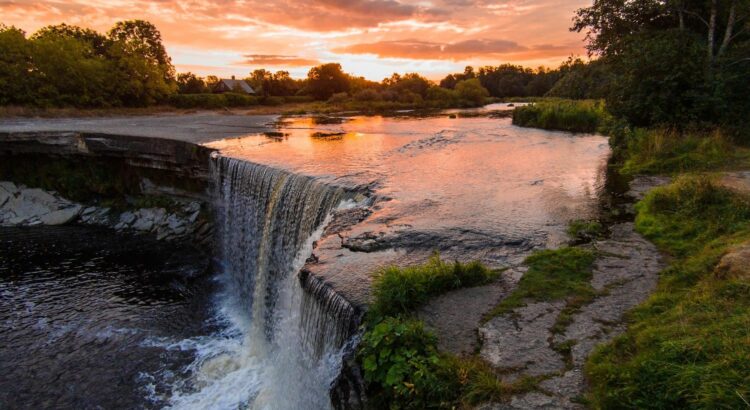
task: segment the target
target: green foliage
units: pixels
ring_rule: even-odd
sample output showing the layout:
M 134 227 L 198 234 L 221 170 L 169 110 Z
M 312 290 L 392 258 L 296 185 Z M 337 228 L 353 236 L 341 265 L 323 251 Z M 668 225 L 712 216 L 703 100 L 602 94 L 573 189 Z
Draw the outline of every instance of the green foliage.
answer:
M 714 115 L 713 109 L 717 104 L 705 82 L 705 50 L 699 37 L 690 35 L 676 30 L 663 32 L 647 33 L 633 37 L 624 44 L 622 52 L 609 60 L 617 76 L 606 99 L 609 110 L 616 116 L 624 118 L 631 124 L 637 126 L 648 126 L 660 124 L 686 124 L 697 121 L 708 120 Z
M 626 139 L 626 158 L 621 172 L 625 174 L 660 174 L 681 172 L 718 170 L 732 168 L 747 164 L 750 157 L 750 153 L 747 148 L 735 146 L 723 130 L 716 129 L 711 131 L 694 130 L 681 132 L 671 129 L 636 129 L 629 133 Z
M 612 71 L 603 59 L 597 60 L 586 63 L 579 59 L 573 59 L 572 56 L 569 60 L 562 64 L 559 69 L 561 77 L 545 95 L 551 97 L 563 98 L 580 100 L 583 99 L 602 99 L 606 97 L 610 86 L 614 80 Z
M 483 103 L 489 96 L 489 92 L 483 87 L 478 79 L 469 79 L 461 81 L 456 84 L 455 91 L 458 97 L 458 98 L 478 105 Z
M 162 102 L 176 89 L 173 80 L 173 69 L 163 49 L 158 31 L 147 22 L 135 21 L 117 24 L 108 38 L 91 30 L 65 25 L 44 27 L 27 39 L 24 33 L 14 28 L 0 28 L 0 104 L 32 105 L 42 107 L 85 107 L 144 106 Z
M 169 97 L 169 104 L 179 108 L 194 108 L 211 109 L 233 107 L 246 107 L 258 105 L 260 102 L 260 98 L 251 95 L 230 93 L 225 93 L 221 94 L 174 94 Z
M 513 124 L 521 126 L 573 132 L 595 132 L 609 122 L 610 118 L 601 101 L 591 100 L 576 101 L 570 100 L 547 100 L 523 106 L 516 107 L 513 112 Z
M 458 387 L 458 380 L 450 375 L 452 369 L 441 357 L 436 349 L 436 337 L 425 330 L 422 323 L 416 320 L 388 317 L 375 325 L 363 335 L 359 353 L 361 358 L 365 381 L 371 386 L 374 394 L 371 399 L 383 407 L 413 409 L 429 407 L 438 408 L 449 408 L 451 403 L 455 400 Z
M 455 89 L 459 82 L 473 79 L 477 79 L 488 92 L 490 96 L 498 98 L 544 96 L 564 73 L 561 69 L 549 70 L 542 67 L 536 70 L 508 64 L 504 64 L 496 67 L 489 66 L 481 67 L 475 71 L 473 67 L 466 67 L 463 73 L 450 74 L 440 81 L 440 86 L 449 89 Z
M 349 91 L 349 82 L 347 74 L 344 73 L 340 64 L 336 63 L 330 63 L 311 68 L 308 74 L 307 85 L 307 92 L 318 100 L 327 100 L 334 94 Z
M 708 177 L 682 177 L 669 186 L 655 189 L 637 206 L 636 228 L 673 257 L 670 266 L 662 272 L 658 290 L 643 304 L 630 313 L 628 331 L 608 345 L 601 347 L 589 358 L 586 369 L 592 385 L 592 402 L 595 408 L 619 408 L 642 409 L 683 408 L 709 409 L 722 408 L 747 408 L 750 395 L 750 285 L 745 278 L 722 278 L 712 273 L 720 258 L 730 247 L 750 239 L 750 203 L 747 198 L 717 185 Z
M 599 221 L 593 220 L 574 220 L 569 223 L 567 231 L 568 235 L 576 242 L 586 242 L 602 236 L 605 228 Z
M 488 282 L 498 274 L 476 261 L 464 264 L 457 261 L 451 264 L 441 260 L 439 254 L 434 254 L 426 264 L 401 268 L 394 266 L 384 268 L 377 272 L 373 281 L 373 291 L 375 299 L 370 308 L 371 314 L 378 316 L 396 315 L 407 312 L 423 304 L 431 297 L 455 289 L 480 285 Z
M 575 297 L 588 297 L 593 295 L 594 291 L 589 284 L 592 273 L 592 266 L 596 256 L 591 250 L 575 247 L 564 247 L 559 249 L 538 251 L 526 259 L 525 263 L 528 267 L 528 271 L 524 275 L 511 295 L 506 298 L 488 314 L 488 318 L 509 312 L 515 308 L 522 306 L 528 301 L 552 301 Z

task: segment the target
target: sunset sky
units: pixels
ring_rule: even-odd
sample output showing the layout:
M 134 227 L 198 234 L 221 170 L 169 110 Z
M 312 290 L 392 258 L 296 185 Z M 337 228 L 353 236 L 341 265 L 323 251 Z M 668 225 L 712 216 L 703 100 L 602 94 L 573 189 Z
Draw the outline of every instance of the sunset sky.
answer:
M 554 68 L 571 54 L 585 56 L 582 34 L 569 32 L 574 9 L 590 5 L 591 0 L 317 0 L 301 1 L 279 0 L 0 0 L 0 22 L 21 28 L 30 33 L 45 25 L 64 22 L 106 31 L 118 20 L 145 19 L 157 25 L 178 72 L 191 71 L 201 75 L 244 76 L 255 68 L 284 69 L 296 77 L 304 77 L 312 65 L 327 62 L 340 62 L 346 71 L 374 80 L 380 80 L 394 72 L 418 72 L 432 79 L 438 79 L 448 73 L 462 70 L 467 65 L 495 65 L 508 62 L 533 67 L 543 65 Z

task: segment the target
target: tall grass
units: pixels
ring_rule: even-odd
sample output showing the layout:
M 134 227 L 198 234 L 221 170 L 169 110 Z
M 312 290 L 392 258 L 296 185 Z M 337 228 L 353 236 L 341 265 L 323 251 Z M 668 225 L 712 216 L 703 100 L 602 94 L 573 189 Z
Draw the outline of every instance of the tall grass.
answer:
M 513 113 L 513 124 L 525 127 L 534 127 L 543 129 L 590 133 L 598 131 L 610 117 L 606 110 L 603 102 L 596 100 L 545 100 L 525 106 L 516 107 Z
M 740 165 L 747 164 L 750 159 L 750 152 L 745 148 L 736 146 L 728 136 L 720 129 L 705 131 L 696 130 L 679 132 L 673 129 L 654 129 L 650 130 L 639 129 L 632 131 L 627 142 L 627 158 L 622 169 L 624 174 L 657 174 L 717 170 L 730 168 Z
M 596 408 L 661 409 L 665 408 L 732 409 L 747 408 L 750 401 L 750 282 L 745 278 L 727 278 L 714 274 L 714 269 L 723 254 L 734 245 L 750 239 L 750 199 L 718 185 L 708 177 L 682 177 L 669 186 L 653 190 L 637 207 L 636 228 L 673 257 L 670 266 L 662 272 L 658 289 L 648 301 L 630 313 L 628 331 L 608 345 L 601 347 L 589 358 L 586 369 L 592 385 L 592 404 Z
M 425 264 L 406 267 L 398 267 L 394 266 L 386 267 L 377 272 L 373 282 L 374 301 L 369 310 L 374 314 L 383 315 L 395 315 L 408 312 L 426 302 L 429 298 L 451 290 L 466 287 L 475 286 L 486 283 L 496 277 L 498 273 L 486 267 L 478 261 L 463 263 L 456 261 L 452 263 L 444 262 L 436 252 Z

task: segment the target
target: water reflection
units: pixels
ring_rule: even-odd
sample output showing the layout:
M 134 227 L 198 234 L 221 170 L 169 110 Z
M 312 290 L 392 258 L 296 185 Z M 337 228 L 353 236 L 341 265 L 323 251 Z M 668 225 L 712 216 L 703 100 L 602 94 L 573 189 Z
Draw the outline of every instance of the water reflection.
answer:
M 596 210 L 596 200 L 603 186 L 602 167 L 609 152 L 606 139 L 596 135 L 576 135 L 511 126 L 510 120 L 484 117 L 452 118 L 445 114 L 424 118 L 356 117 L 331 124 L 304 117 L 287 119 L 278 130 L 287 136 L 269 143 L 267 138 L 258 135 L 211 144 L 226 155 L 319 177 L 329 182 L 350 187 L 369 187 L 379 196 L 389 198 L 370 219 L 370 224 L 361 231 L 422 232 L 434 237 L 450 236 L 452 232 L 475 232 L 474 239 L 485 237 L 488 245 L 523 240 L 534 246 L 545 245 L 550 238 L 559 239 L 568 219 L 592 217 Z M 429 248 L 429 236 L 422 239 Z

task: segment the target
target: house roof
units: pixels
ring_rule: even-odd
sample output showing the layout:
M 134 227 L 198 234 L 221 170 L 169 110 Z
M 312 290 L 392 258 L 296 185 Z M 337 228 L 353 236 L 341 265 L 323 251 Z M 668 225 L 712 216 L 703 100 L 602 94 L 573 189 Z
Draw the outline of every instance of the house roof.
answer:
M 245 92 L 249 94 L 255 94 L 254 90 L 247 82 L 243 80 L 229 79 L 221 79 L 220 82 L 224 84 L 229 90 L 233 90 L 237 87 L 239 87 Z

